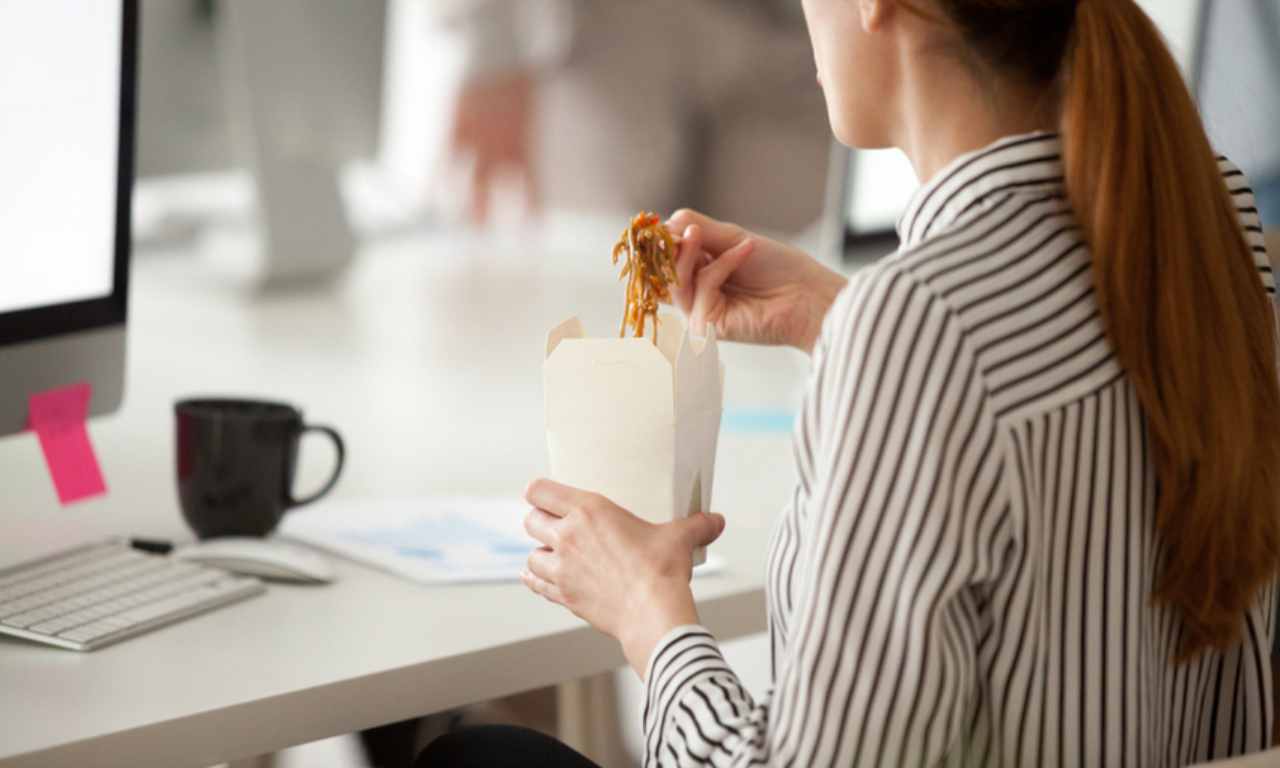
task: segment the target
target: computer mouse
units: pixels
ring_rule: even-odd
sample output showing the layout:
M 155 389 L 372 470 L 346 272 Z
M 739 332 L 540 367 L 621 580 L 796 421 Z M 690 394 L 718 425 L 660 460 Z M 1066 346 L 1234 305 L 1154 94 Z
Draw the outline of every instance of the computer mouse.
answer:
M 333 581 L 335 574 L 331 562 L 322 554 L 282 540 L 247 537 L 220 537 L 199 542 L 175 550 L 174 557 L 211 566 L 235 573 L 256 576 L 272 580 L 309 583 L 327 583 Z

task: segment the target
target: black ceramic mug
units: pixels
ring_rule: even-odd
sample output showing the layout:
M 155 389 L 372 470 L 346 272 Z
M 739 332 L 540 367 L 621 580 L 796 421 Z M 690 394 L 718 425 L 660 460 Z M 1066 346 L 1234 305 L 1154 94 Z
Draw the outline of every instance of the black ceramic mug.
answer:
M 175 403 L 177 480 L 183 517 L 201 539 L 222 536 L 267 536 L 289 509 L 316 501 L 330 491 L 340 476 L 346 454 L 341 436 L 331 427 L 305 424 L 299 410 L 286 404 L 245 400 L 215 399 L 192 399 Z M 328 482 L 317 492 L 300 500 L 292 495 L 300 437 L 307 432 L 323 433 L 333 440 L 336 451 L 336 465 Z

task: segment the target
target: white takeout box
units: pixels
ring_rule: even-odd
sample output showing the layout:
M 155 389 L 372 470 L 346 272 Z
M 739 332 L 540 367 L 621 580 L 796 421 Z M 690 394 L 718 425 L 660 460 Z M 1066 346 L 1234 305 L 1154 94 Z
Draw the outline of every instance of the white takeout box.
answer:
M 692 337 L 680 316 L 661 315 L 656 346 L 650 338 L 587 338 L 580 320 L 572 317 L 548 333 L 544 366 L 545 413 L 551 476 L 555 481 L 600 494 L 650 522 L 666 522 L 710 509 L 716 449 L 723 404 L 723 372 L 712 327 L 705 338 Z M 705 561 L 705 550 L 695 552 L 695 564 Z

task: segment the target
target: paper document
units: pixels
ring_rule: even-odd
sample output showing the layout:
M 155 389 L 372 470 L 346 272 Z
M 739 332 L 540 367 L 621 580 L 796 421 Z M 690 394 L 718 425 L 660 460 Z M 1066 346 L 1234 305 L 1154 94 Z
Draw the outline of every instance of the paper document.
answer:
M 519 499 L 454 497 L 420 497 L 403 499 L 337 500 L 289 513 L 281 525 L 279 534 L 416 581 L 428 584 L 517 581 L 531 551 L 540 545 L 523 530 L 523 520 L 530 506 Z M 697 569 L 699 575 L 718 565 L 711 562 Z

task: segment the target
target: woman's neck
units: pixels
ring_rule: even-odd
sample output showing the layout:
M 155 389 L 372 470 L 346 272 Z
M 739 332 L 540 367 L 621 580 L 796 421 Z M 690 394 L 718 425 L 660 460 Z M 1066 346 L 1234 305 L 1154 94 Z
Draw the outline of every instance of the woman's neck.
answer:
M 899 112 L 899 128 L 896 144 L 907 154 L 921 182 L 926 183 L 958 156 L 982 148 L 1006 136 L 1042 130 L 1057 130 L 1056 95 L 1045 90 L 981 82 L 972 68 L 948 56 L 916 57 L 916 71 L 906 70 Z

